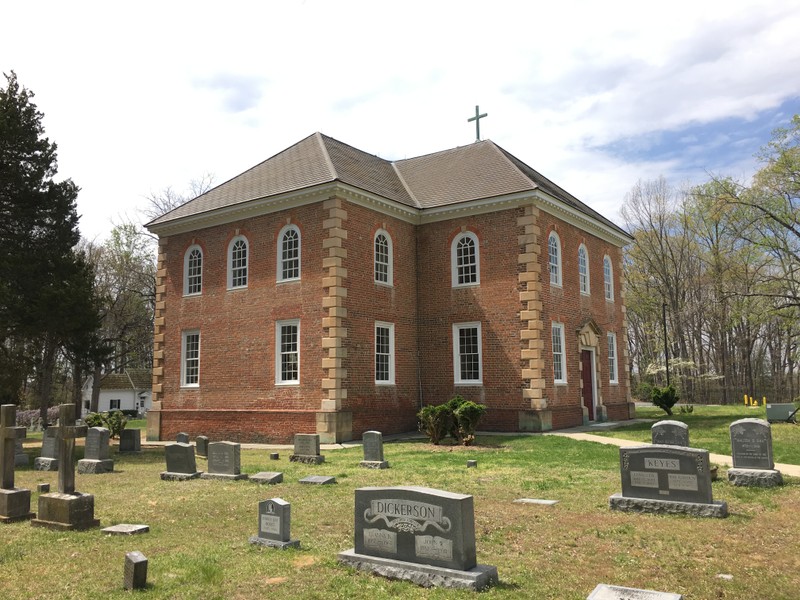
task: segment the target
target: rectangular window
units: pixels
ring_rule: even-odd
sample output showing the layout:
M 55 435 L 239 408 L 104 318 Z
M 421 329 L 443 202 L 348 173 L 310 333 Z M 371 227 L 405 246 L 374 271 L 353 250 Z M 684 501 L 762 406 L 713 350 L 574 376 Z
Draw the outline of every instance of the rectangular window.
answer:
M 481 328 L 481 323 L 462 323 L 453 325 L 454 367 L 454 379 L 456 384 L 482 385 L 482 379 Z
M 616 344 L 616 333 L 608 333 L 608 348 L 609 370 L 609 379 L 612 384 L 618 383 L 618 370 Z
M 395 383 L 394 356 L 394 325 L 390 323 L 375 322 L 375 384 L 381 384 L 390 385 Z
M 276 323 L 276 384 L 299 384 L 299 328 L 300 324 L 299 320 L 292 320 L 290 321 L 280 321 Z
M 109 410 L 119 410 L 120 408 L 121 403 L 121 399 L 110 399 L 109 404 Z
M 566 367 L 564 347 L 564 325 L 560 323 L 552 323 L 552 346 L 554 383 L 566 383 Z
M 183 333 L 182 338 L 182 374 L 181 383 L 183 387 L 195 386 L 199 386 L 200 347 L 200 331 L 188 331 Z

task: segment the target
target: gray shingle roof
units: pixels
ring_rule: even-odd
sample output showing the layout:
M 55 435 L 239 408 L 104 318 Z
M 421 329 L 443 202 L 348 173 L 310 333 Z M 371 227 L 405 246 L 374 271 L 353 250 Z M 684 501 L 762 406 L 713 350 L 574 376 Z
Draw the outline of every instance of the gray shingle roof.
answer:
M 406 206 L 422 210 L 539 189 L 592 218 L 627 236 L 623 230 L 506 151 L 489 140 L 418 157 L 392 162 L 357 149 L 320 133 L 314 134 L 237 176 L 149 223 L 149 227 L 188 217 L 337 181 Z

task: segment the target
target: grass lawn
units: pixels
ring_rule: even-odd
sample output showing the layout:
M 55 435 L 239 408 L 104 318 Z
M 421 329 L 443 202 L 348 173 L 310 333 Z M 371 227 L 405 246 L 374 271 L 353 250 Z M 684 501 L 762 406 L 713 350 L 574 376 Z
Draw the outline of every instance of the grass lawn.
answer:
M 106 526 L 119 523 L 148 523 L 150 534 L 106 537 L 97 530 L 71 533 L 55 532 L 20 523 L 0 526 L 0 597 L 5 598 L 132 598 L 121 587 L 125 552 L 139 549 L 149 560 L 148 589 L 136 598 L 204 599 L 295 598 L 343 599 L 408 598 L 475 598 L 475 593 L 436 589 L 430 590 L 353 571 L 337 564 L 336 553 L 353 547 L 354 489 L 366 486 L 419 485 L 474 495 L 478 562 L 497 566 L 502 583 L 479 596 L 483 598 L 541 598 L 584 600 L 599 582 L 680 593 L 687 599 L 795 599 L 800 589 L 800 544 L 793 523 L 800 510 L 800 481 L 790 478 L 780 490 L 735 489 L 722 478 L 713 484 L 714 499 L 727 501 L 731 516 L 725 520 L 618 513 L 607 509 L 608 496 L 620 491 L 618 448 L 560 437 L 536 436 L 479 436 L 475 448 L 433 446 L 417 441 L 387 443 L 384 450 L 392 468 L 382 471 L 359 468 L 361 448 L 325 452 L 327 462 L 318 466 L 290 463 L 284 450 L 279 461 L 269 461 L 267 450 L 242 450 L 242 468 L 249 474 L 268 469 L 283 471 L 285 483 L 267 487 L 251 483 L 204 480 L 162 482 L 158 475 L 164 469 L 163 448 L 147 449 L 137 456 L 115 454 L 115 473 L 102 475 L 76 475 L 78 491 L 95 494 L 95 516 Z M 248 538 L 257 532 L 257 503 L 273 496 L 291 502 L 292 537 L 301 540 L 301 549 L 281 551 L 249 545 Z M 15 485 L 31 489 L 36 510 L 36 483 L 49 482 L 55 490 L 58 474 L 18 469 Z M 298 480 L 308 474 L 334 475 L 339 483 L 331 486 L 299 485 Z M 520 497 L 560 500 L 555 506 L 513 504 Z M 467 459 L 477 459 L 477 469 L 466 469 Z M 731 574 L 732 580 L 719 579 L 718 574 Z

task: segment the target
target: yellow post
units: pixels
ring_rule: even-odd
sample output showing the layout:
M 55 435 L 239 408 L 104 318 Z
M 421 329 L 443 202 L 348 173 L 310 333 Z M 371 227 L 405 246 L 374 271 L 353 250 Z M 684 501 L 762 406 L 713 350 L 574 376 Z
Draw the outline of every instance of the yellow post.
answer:
M 767 400 L 765 396 L 763 397 L 762 398 L 762 405 L 765 406 L 766 406 L 767 402 Z
M 745 393 L 744 398 L 744 404 L 747 405 L 748 403 L 748 397 Z

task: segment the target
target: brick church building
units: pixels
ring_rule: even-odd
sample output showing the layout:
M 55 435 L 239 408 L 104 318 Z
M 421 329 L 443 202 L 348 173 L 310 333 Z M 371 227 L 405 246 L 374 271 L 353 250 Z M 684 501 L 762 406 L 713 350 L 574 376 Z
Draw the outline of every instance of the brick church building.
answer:
M 348 441 L 371 429 L 389 434 L 416 430 L 416 413 L 423 405 L 443 403 L 456 394 L 488 406 L 479 429 L 502 431 L 543 431 L 610 419 L 628 419 L 631 413 L 622 275 L 622 247 L 632 240 L 624 231 L 490 140 L 397 162 L 386 160 L 317 133 L 148 224 L 159 237 L 152 409 L 148 414 L 148 438 L 173 439 L 178 431 L 243 442 L 289 442 L 295 432 L 319 433 L 324 442 Z

